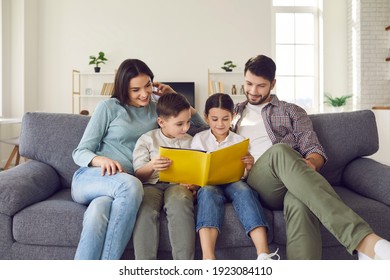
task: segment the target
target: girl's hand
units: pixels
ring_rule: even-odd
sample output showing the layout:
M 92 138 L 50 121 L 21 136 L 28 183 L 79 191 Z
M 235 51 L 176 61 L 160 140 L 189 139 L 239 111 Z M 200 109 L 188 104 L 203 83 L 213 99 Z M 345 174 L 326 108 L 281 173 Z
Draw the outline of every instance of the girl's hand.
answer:
M 197 190 L 201 187 L 200 186 L 188 184 L 180 184 L 182 185 L 186 187 L 187 187 L 187 189 L 191 191 L 193 195 L 193 197 L 196 197 Z
M 247 171 L 250 171 L 254 164 L 254 157 L 250 154 L 248 152 L 248 154 L 241 158 L 242 161 L 245 165 Z
M 170 86 L 159 82 L 153 82 L 153 86 L 157 88 L 157 91 L 154 91 L 155 94 L 161 96 L 165 94 L 174 93 L 176 93 Z
M 158 171 L 167 170 L 172 163 L 172 161 L 166 157 L 158 156 L 154 158 L 150 161 L 150 164 L 153 170 Z
M 125 172 L 123 168 L 120 163 L 109 158 L 102 156 L 97 156 L 93 158 L 91 162 L 91 165 L 97 167 L 101 167 L 101 171 L 102 171 L 101 175 L 104 176 L 107 171 L 108 176 L 109 175 L 113 175 L 117 173 L 118 172 L 123 173 L 121 172 Z

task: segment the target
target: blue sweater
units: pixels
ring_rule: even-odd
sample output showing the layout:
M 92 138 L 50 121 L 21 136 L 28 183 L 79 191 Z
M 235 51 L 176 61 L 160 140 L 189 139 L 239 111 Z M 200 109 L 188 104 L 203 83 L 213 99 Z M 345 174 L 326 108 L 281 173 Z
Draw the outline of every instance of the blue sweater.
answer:
M 141 135 L 153 129 L 158 129 L 156 107 L 156 103 L 152 101 L 148 106 L 142 107 L 138 107 L 127 105 L 125 107 L 120 105 L 119 101 L 115 97 L 99 102 L 88 124 L 81 140 L 77 148 L 72 153 L 73 159 L 76 164 L 82 167 L 87 167 L 95 156 L 104 156 L 110 158 L 119 162 L 127 173 L 134 174 L 133 163 L 133 150 L 136 142 Z M 192 123 L 199 124 L 203 123 L 199 115 L 197 114 L 192 117 Z

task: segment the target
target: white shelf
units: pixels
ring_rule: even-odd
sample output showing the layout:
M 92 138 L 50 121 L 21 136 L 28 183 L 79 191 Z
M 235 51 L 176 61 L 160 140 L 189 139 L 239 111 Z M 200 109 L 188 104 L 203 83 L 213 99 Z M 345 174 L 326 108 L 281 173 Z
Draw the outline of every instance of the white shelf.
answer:
M 81 94 L 80 97 L 83 98 L 108 98 L 112 96 L 106 95 L 91 95 Z
M 227 72 L 222 70 L 208 70 L 208 91 L 209 95 L 214 93 L 221 92 L 228 94 L 235 98 L 238 96 L 245 96 L 240 94 L 241 88 L 244 82 L 244 78 L 243 71 L 235 68 L 232 72 Z M 237 94 L 235 95 L 231 95 L 233 85 L 235 85 Z
M 86 110 L 92 113 L 98 103 L 103 99 L 109 98 L 112 96 L 105 94 L 101 94 L 112 92 L 115 75 L 116 72 L 98 72 L 100 73 L 92 72 L 83 72 L 76 70 L 72 70 L 72 113 L 78 113 L 82 111 L 82 110 Z
M 80 75 L 91 76 L 98 76 L 111 75 L 115 75 L 115 72 L 98 72 L 100 73 L 92 72 L 80 72 Z

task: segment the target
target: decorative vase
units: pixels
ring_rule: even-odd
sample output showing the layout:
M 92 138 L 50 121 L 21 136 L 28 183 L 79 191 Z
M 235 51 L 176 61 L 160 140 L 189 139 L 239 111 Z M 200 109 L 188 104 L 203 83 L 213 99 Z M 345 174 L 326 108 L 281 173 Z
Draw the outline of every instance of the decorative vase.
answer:
M 237 90 L 235 85 L 232 85 L 231 93 L 232 95 L 236 95 L 237 94 Z

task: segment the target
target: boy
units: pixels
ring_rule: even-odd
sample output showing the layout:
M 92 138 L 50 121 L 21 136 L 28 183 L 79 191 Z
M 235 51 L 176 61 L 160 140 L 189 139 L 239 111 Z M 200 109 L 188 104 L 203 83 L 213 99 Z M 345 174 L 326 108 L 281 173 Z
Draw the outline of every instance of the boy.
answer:
M 172 247 L 172 259 L 194 259 L 195 234 L 193 197 L 192 193 L 186 186 L 159 181 L 159 171 L 167 169 L 172 163 L 169 159 L 159 156 L 159 146 L 165 146 L 179 148 L 190 148 L 192 138 L 187 132 L 190 126 L 191 106 L 182 94 L 166 94 L 159 98 L 156 109 L 158 117 L 157 121 L 160 128 L 148 132 L 141 136 L 135 146 L 133 154 L 133 163 L 135 174 L 144 184 L 144 198 L 139 210 L 133 236 L 135 259 L 156 259 L 159 239 L 159 216 L 162 206 L 167 215 L 169 236 Z

